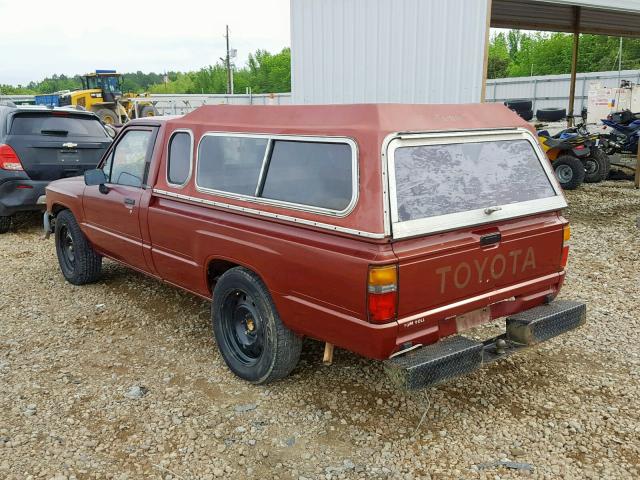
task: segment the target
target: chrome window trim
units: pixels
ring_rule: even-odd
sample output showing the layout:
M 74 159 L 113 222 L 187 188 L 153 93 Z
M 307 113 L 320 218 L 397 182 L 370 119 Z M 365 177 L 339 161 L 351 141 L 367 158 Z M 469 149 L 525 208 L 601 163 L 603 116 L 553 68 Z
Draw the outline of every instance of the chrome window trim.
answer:
M 171 135 L 167 144 L 166 159 L 165 178 L 167 185 L 177 189 L 181 189 L 185 187 L 190 181 L 192 176 L 193 171 L 194 149 L 194 137 L 193 133 L 190 129 L 183 128 L 177 129 L 171 132 Z M 169 178 L 170 156 L 170 150 L 171 142 L 173 138 L 177 133 L 188 133 L 190 137 L 190 146 L 189 169 L 189 173 L 184 183 L 180 184 L 176 184 L 171 182 Z
M 257 216 L 276 219 L 298 224 L 315 227 L 331 231 L 343 233 L 365 238 L 376 239 L 383 239 L 387 236 L 383 233 L 369 232 L 323 223 L 282 214 L 278 214 L 252 208 L 215 201 L 154 188 L 153 193 L 157 195 L 215 207 L 228 210 L 252 214 Z
M 213 195 L 260 204 L 280 207 L 295 210 L 335 217 L 345 217 L 353 211 L 359 199 L 359 172 L 358 159 L 359 155 L 357 143 L 351 137 L 299 135 L 285 135 L 264 133 L 222 132 L 209 131 L 204 133 L 199 140 L 196 154 L 195 185 L 197 191 Z M 260 171 L 256 192 L 266 177 L 267 171 L 265 167 L 270 158 L 270 153 L 273 148 L 273 142 L 279 140 L 290 141 L 324 143 L 340 143 L 349 145 L 351 149 L 352 171 L 352 193 L 350 203 L 342 210 L 336 210 L 289 202 L 248 195 L 229 192 L 204 187 L 198 184 L 198 174 L 200 158 L 200 148 L 202 140 L 208 136 L 236 137 L 247 138 L 262 138 L 268 140 Z
M 254 195 L 257 199 L 263 188 L 266 177 L 267 163 L 269 162 L 269 158 L 273 148 L 273 139 L 269 138 L 267 144 L 263 158 L 261 168 L 259 174 L 258 180 L 255 191 Z
M 386 167 L 383 163 L 383 169 L 388 173 L 389 189 L 388 199 L 390 208 L 389 220 L 391 233 L 394 239 L 406 238 L 420 235 L 437 233 L 465 227 L 473 226 L 566 208 L 567 204 L 560 185 L 555 177 L 552 167 L 536 139 L 529 130 L 522 128 L 508 129 L 424 133 L 399 133 L 386 138 L 382 148 L 386 151 Z M 501 209 L 489 215 L 485 214 L 484 209 L 479 209 L 402 222 L 398 220 L 396 180 L 395 175 L 395 150 L 400 147 L 443 144 L 466 143 L 506 140 L 521 140 L 524 139 L 530 143 L 556 195 L 552 197 L 505 205 L 500 205 Z

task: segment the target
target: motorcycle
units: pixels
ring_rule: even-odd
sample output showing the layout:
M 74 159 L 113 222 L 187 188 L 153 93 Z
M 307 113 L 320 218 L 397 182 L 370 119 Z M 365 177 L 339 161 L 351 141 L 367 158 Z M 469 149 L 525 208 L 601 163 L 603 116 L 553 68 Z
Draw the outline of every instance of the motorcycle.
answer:
M 605 145 L 605 153 L 611 155 L 616 153 L 627 154 L 637 154 L 640 134 L 640 119 L 637 114 L 633 114 L 627 111 L 613 113 L 606 118 L 601 120 L 604 126 L 611 128 L 611 131 L 603 136 L 603 142 Z

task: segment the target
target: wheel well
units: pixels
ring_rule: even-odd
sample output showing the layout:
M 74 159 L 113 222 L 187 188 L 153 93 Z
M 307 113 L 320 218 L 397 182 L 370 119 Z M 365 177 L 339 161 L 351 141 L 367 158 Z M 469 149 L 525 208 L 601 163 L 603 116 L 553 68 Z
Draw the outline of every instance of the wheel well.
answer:
M 68 208 L 63 205 L 58 204 L 54 204 L 52 207 L 52 209 L 51 213 L 55 216 L 61 212 L 62 210 L 66 210 Z
M 218 259 L 214 259 L 209 262 L 207 269 L 207 276 L 208 290 L 212 293 L 218 278 L 227 271 L 233 268 L 241 266 L 241 265 L 226 260 Z

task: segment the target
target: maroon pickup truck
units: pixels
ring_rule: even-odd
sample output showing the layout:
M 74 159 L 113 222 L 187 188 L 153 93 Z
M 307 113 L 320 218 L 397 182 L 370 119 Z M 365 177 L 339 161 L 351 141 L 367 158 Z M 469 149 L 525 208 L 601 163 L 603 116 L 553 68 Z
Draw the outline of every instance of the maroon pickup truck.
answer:
M 204 106 L 185 116 L 135 120 L 126 125 L 95 171 L 49 184 L 46 196 L 45 232 L 53 233 L 63 277 L 75 285 L 97 281 L 104 256 L 212 301 L 213 331 L 223 358 L 234 373 L 252 383 L 264 383 L 287 376 L 297 365 L 304 336 L 326 342 L 329 357 L 334 345 L 383 362 L 392 379 L 409 389 L 432 385 L 584 324 L 587 308 L 580 302 L 554 300 L 564 280 L 570 230 L 561 212 L 567 205 L 550 165 L 528 124 L 501 104 L 464 105 Z M 464 331 L 505 316 L 504 334 L 482 341 L 461 335 Z

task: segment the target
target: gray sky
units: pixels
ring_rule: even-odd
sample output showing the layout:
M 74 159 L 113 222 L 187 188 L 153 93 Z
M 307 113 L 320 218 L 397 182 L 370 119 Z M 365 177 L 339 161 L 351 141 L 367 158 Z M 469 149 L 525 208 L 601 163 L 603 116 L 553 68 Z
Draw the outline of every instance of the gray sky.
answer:
M 260 48 L 275 52 L 290 45 L 289 0 L 172 0 L 166 3 L 158 0 L 116 0 L 98 1 L 76 0 L 34 0 L 27 2 L 16 0 L 0 0 L 0 84 L 25 84 L 32 80 L 37 81 L 53 74 L 80 74 L 99 69 L 115 68 L 119 71 L 162 72 L 166 70 L 195 70 L 215 62 L 225 54 L 224 28 L 227 23 L 230 27 L 231 46 L 238 50 L 237 66 L 244 65 L 248 54 Z M 83 23 L 84 17 L 91 20 Z

